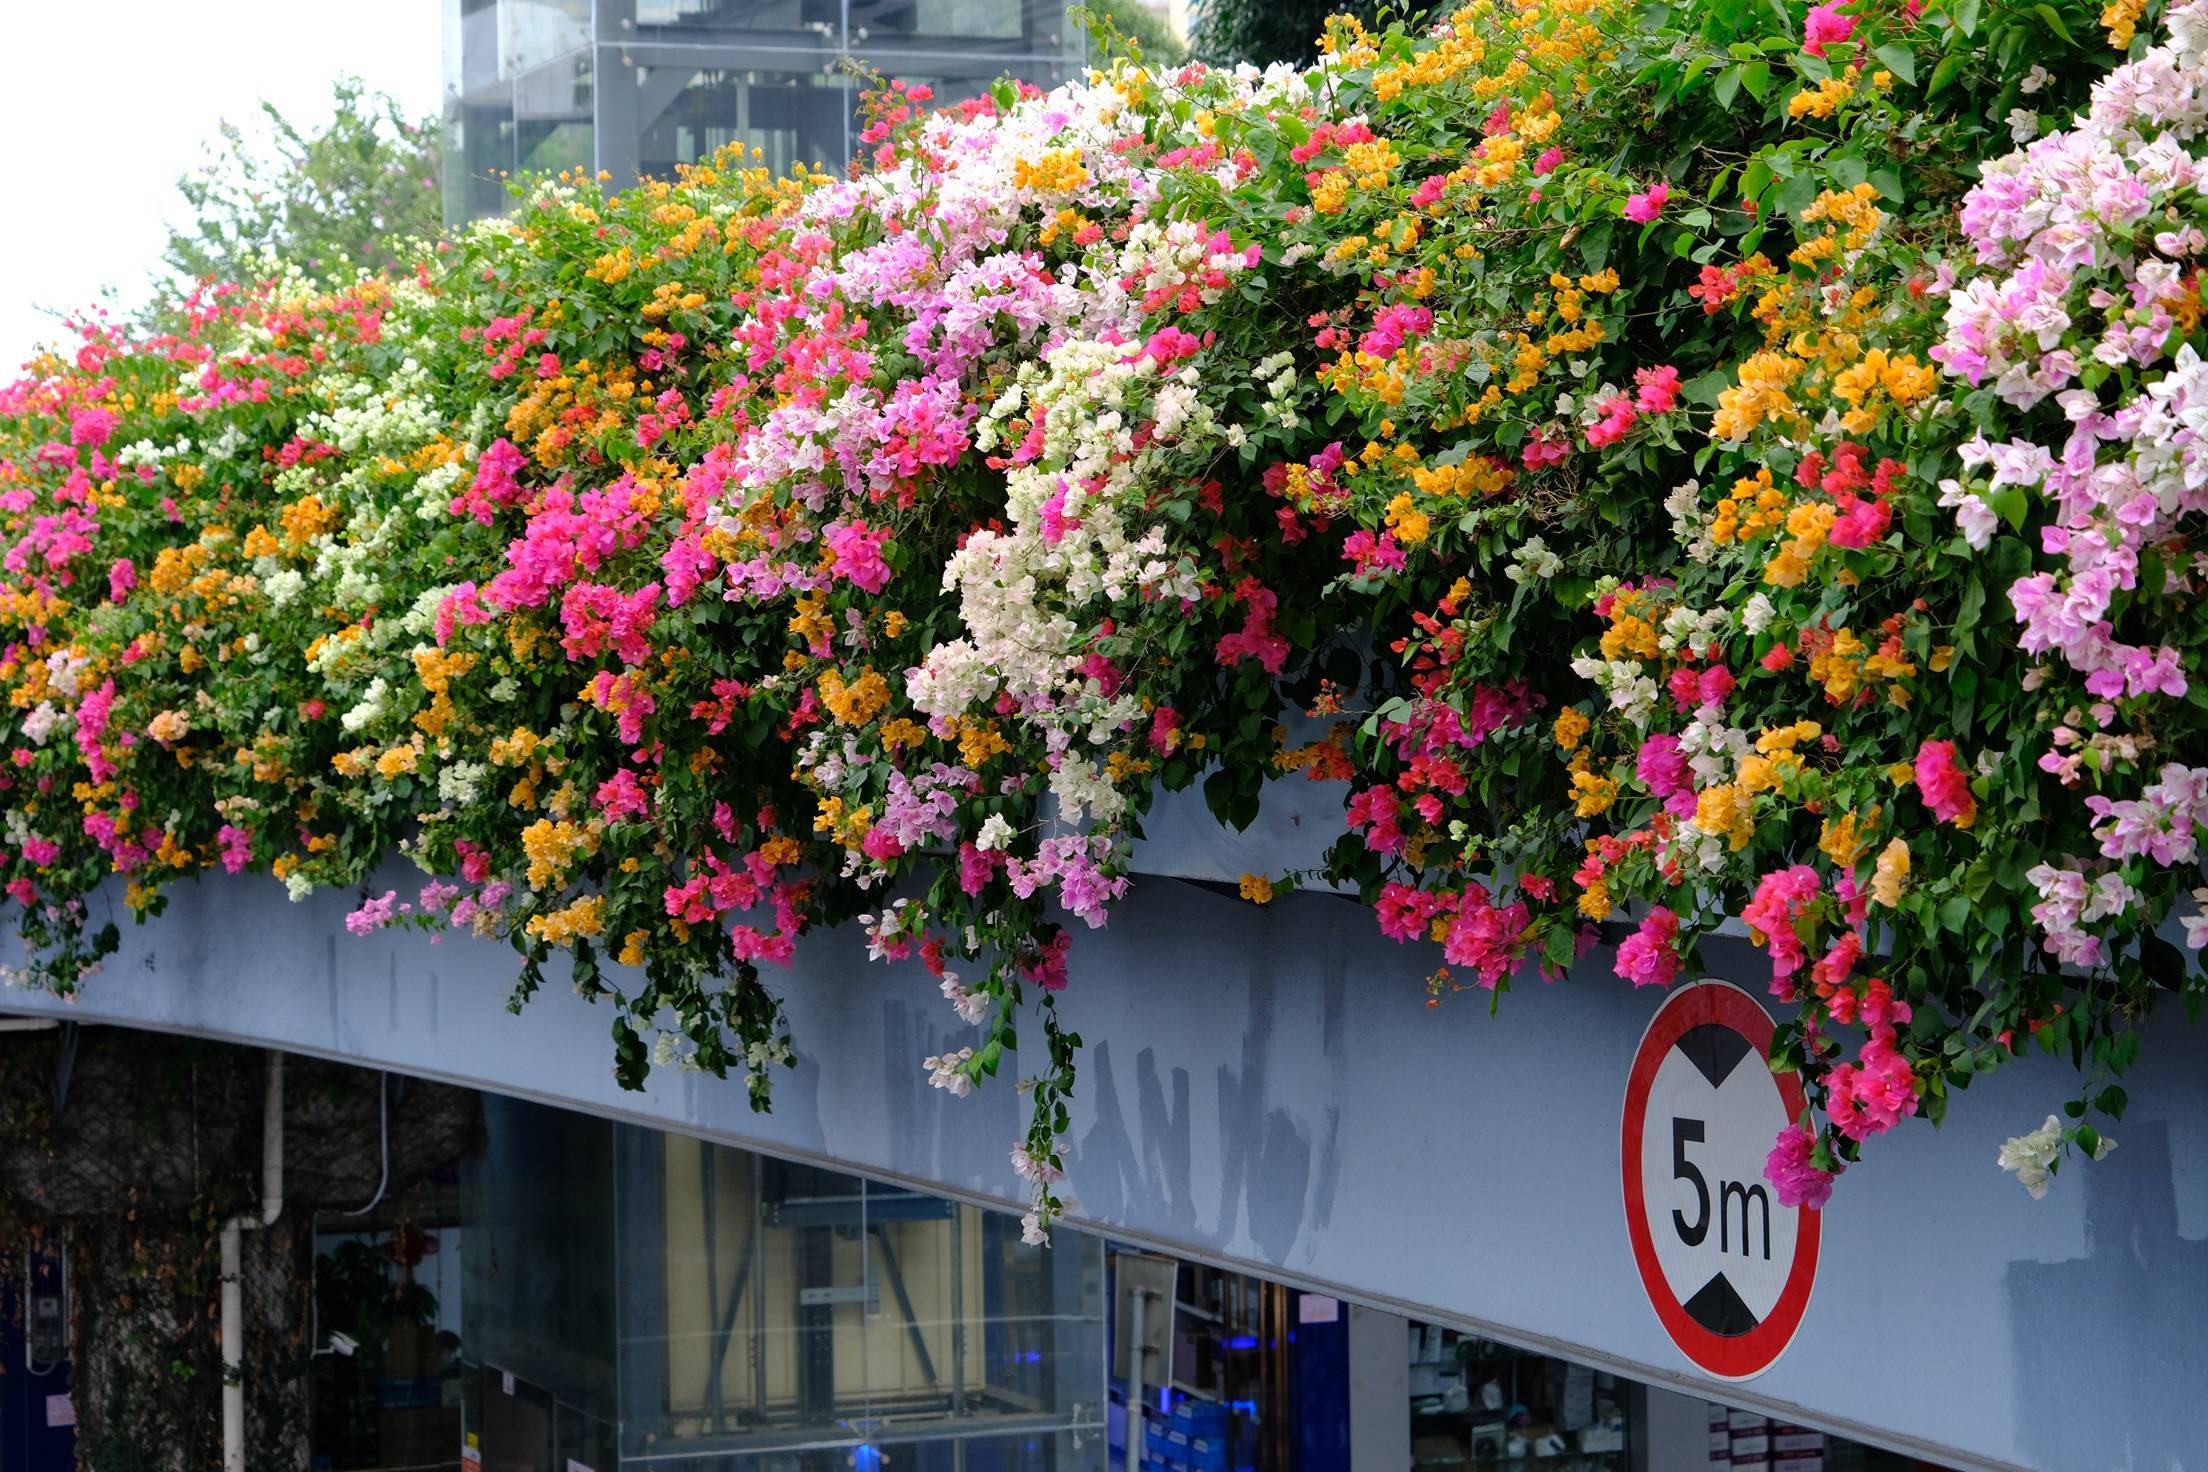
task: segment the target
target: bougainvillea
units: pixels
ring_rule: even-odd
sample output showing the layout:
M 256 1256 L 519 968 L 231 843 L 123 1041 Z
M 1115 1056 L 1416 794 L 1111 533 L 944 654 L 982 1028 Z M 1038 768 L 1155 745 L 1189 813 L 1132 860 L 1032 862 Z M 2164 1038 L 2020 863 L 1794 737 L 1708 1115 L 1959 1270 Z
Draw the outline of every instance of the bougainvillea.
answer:
M 267 870 L 293 891 L 359 886 L 393 852 L 426 871 L 416 891 L 365 892 L 347 927 L 444 926 L 511 941 L 525 998 L 554 954 L 614 1013 L 622 1079 L 661 1063 L 743 1074 L 760 1105 L 791 1049 L 768 970 L 806 942 L 921 967 L 974 1041 L 914 1064 L 960 1098 L 1017 1054 L 1034 1124 L 1013 1152 L 1040 1237 L 1057 1211 L 1079 1043 L 1055 1013 L 1082 930 L 1107 923 L 1153 795 L 1197 784 L 1223 820 L 1247 823 L 1269 779 L 1339 783 L 1348 827 L 1322 874 L 1243 875 L 1253 903 L 1318 876 L 1364 895 L 1384 937 L 1435 948 L 1432 994 L 1556 975 L 1605 944 L 1625 985 L 1701 976 L 1704 937 L 1744 929 L 1789 1015 L 1774 1051 L 1813 1102 L 1770 1155 L 1783 1199 L 1819 1205 L 1866 1142 L 2037 1041 L 2082 1066 L 2070 1123 L 2010 1150 L 2037 1190 L 2065 1148 L 2099 1154 L 2143 1014 L 2160 994 L 2205 995 L 2182 947 L 2208 939 L 2192 877 L 2208 788 L 2196 517 L 2208 506 L 2208 371 L 2201 368 L 2205 2 L 2110 7 L 2106 50 L 2076 5 L 1855 1 L 1794 14 L 1730 1 L 1476 0 L 1421 35 L 1334 23 L 1311 71 L 1113 68 L 1047 94 L 1010 84 L 947 108 L 920 86 L 883 89 L 849 174 L 773 177 L 736 155 L 608 198 L 582 177 L 527 184 L 515 214 L 423 250 L 415 273 L 325 294 L 290 276 L 204 287 L 163 331 L 96 323 L 0 395 L 6 881 L 41 984 L 76 987 L 116 941 L 88 928 L 86 897 L 117 874 L 141 914 L 181 875 Z

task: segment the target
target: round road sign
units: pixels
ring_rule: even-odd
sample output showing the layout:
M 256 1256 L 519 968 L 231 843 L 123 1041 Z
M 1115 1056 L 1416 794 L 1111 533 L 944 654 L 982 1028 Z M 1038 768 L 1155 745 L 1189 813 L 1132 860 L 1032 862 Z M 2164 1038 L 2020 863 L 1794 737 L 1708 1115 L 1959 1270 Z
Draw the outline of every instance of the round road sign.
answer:
M 1625 1212 L 1636 1265 L 1648 1297 L 1672 1340 L 1698 1368 L 1715 1377 L 1741 1380 L 1762 1373 L 1782 1354 L 1803 1320 L 1815 1278 L 1820 1234 L 1819 1212 L 1779 1206 L 1763 1173 L 1764 1162 L 1779 1132 L 1799 1117 L 1805 1101 L 1798 1077 L 1772 1074 L 1767 1064 L 1774 1025 L 1762 1005 L 1745 991 L 1723 982 L 1706 982 L 1674 991 L 1652 1018 L 1629 1072 L 1621 1134 L 1621 1161 Z

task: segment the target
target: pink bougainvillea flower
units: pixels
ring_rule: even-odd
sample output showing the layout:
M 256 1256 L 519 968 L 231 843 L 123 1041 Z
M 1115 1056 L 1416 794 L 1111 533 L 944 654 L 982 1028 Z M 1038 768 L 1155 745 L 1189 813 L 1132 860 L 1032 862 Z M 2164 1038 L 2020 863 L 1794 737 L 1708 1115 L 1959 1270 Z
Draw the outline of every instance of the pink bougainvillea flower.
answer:
M 1820 1209 L 1830 1200 L 1836 1175 L 1816 1167 L 1811 1159 L 1817 1141 L 1815 1135 L 1799 1125 L 1790 1125 L 1779 1134 L 1766 1162 L 1765 1173 L 1774 1188 L 1781 1206 Z
M 1527 469 L 1538 469 L 1562 462 L 1571 454 L 1569 443 L 1542 432 L 1526 443 L 1521 452 L 1521 462 Z
M 1668 183 L 1660 182 L 1648 190 L 1630 196 L 1624 207 L 1624 214 L 1628 220 L 1638 223 L 1652 222 L 1658 218 L 1669 198 Z
M 1773 994 L 1791 996 L 1793 975 L 1806 960 L 1806 950 L 1798 926 L 1821 890 L 1821 880 L 1815 869 L 1800 864 L 1769 873 L 1762 877 L 1750 902 L 1742 909 L 1740 918 L 1751 928 L 1752 936 L 1767 947 L 1773 962 Z
M 1633 402 L 1620 394 L 1597 403 L 1595 407 L 1599 417 L 1586 429 L 1586 442 L 1592 448 L 1602 448 L 1615 443 L 1623 437 L 1639 416 Z
M 1657 906 L 1651 909 L 1634 934 L 1621 944 L 1615 963 L 1616 974 L 1636 986 L 1669 986 L 1677 976 L 1681 963 L 1677 950 L 1678 922 L 1676 915 L 1667 907 Z
M 1857 27 L 1857 18 L 1843 14 L 1838 5 L 1822 3 L 1809 10 L 1804 23 L 1804 51 L 1811 56 L 1824 58 L 1828 46 L 1845 43 L 1851 40 Z
M 1921 744 L 1914 762 L 1915 778 L 1923 799 L 1939 820 L 1966 829 L 1972 826 L 1977 815 L 1975 799 L 1970 789 L 1968 776 L 1959 764 L 1955 744 L 1949 741 L 1927 740 Z
M 1635 404 L 1641 412 L 1649 414 L 1669 413 L 1677 405 L 1681 389 L 1680 377 L 1676 367 L 1668 365 L 1635 370 L 1636 389 Z

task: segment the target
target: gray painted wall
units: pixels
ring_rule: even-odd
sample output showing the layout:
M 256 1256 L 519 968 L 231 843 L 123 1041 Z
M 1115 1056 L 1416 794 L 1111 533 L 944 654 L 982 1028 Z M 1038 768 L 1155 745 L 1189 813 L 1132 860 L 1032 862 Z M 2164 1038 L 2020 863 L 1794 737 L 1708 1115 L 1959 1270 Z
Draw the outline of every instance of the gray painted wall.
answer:
M 1820 1280 L 1798 1338 L 1762 1378 L 1721 1387 L 1694 1374 L 1646 1305 L 1622 1226 L 1617 1146 L 1623 1079 L 1657 998 L 1624 987 L 1599 955 L 1554 987 L 1528 978 L 1493 1020 L 1477 994 L 1429 1011 L 1420 982 L 1436 958 L 1379 940 L 1368 912 L 1330 895 L 1301 895 L 1260 910 L 1194 885 L 1154 877 L 1139 882 L 1106 931 L 1079 936 L 1063 1011 L 1089 1043 L 1070 1165 L 1084 1223 L 1141 1242 L 1478 1331 L 1963 1466 L 2208 1472 L 2208 1358 L 2196 1326 L 2208 1289 L 2208 1041 L 2177 1018 L 2155 1018 L 2115 1154 L 2097 1167 L 2066 1172 L 2038 1204 L 1992 1163 L 2002 1138 L 2035 1125 L 2076 1087 L 2072 1072 L 2044 1059 L 2013 1066 L 1958 1099 L 1944 1130 L 1913 1124 L 1876 1143 L 1826 1210 Z M 967 1036 L 918 965 L 867 966 L 860 946 L 825 941 L 781 978 L 804 1061 L 780 1082 L 772 1116 L 751 1115 L 737 1085 L 667 1073 L 638 1095 L 612 1084 L 606 1013 L 549 988 L 517 1019 L 503 1012 L 513 955 L 494 945 L 396 932 L 355 940 L 341 930 L 344 896 L 288 905 L 272 880 L 181 885 L 164 920 L 126 931 L 123 952 L 74 1005 L 18 991 L 0 1005 L 343 1056 L 839 1165 L 999 1204 L 1016 1192 L 1005 1154 L 1019 1127 L 1014 1091 L 998 1086 L 959 1102 L 926 1087 L 919 1059 Z M 1768 971 L 1742 946 L 1737 977 L 1754 988 Z

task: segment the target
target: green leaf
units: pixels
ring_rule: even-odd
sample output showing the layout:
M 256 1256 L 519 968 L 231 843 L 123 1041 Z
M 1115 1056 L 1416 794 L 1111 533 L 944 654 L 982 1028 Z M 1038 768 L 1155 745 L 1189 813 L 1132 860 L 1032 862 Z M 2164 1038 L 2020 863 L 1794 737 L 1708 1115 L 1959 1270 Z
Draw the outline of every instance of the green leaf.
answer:
M 2032 7 L 2033 11 L 2050 30 L 2066 44 L 2075 45 L 2075 40 L 2058 13 L 2050 4 L 2040 3 Z
M 1943 57 L 1935 67 L 1926 94 L 1927 100 L 1936 96 L 1949 85 L 1960 72 L 1969 58 L 1967 54 L 1957 53 Z
M 1714 100 L 1721 109 L 1730 110 L 1740 88 L 1742 80 L 1742 68 L 1737 62 L 1721 73 L 1713 85 Z
M 2141 936 L 2140 961 L 2149 978 L 2157 984 L 2175 990 L 2184 986 L 2186 966 L 2185 955 L 2169 942 L 2149 931 Z
M 1980 19 L 1982 0 L 1960 0 L 1955 13 L 1956 25 L 1965 37 L 1974 36 Z
M 1721 392 L 1731 384 L 1730 375 L 1722 369 L 1713 369 L 1687 382 L 1682 389 L 1682 395 L 1688 402 L 1705 406 L 1715 406 Z
M 1599 273 L 1607 264 L 1613 237 L 1613 223 L 1605 220 L 1590 227 L 1583 232 L 1578 243 L 1582 257 L 1591 272 Z
M 1740 197 L 1745 201 L 1758 199 L 1774 178 L 1772 167 L 1761 158 L 1757 158 L 1748 164 L 1741 176 Z
M 1237 831 L 1245 830 L 1256 818 L 1259 806 L 1259 797 L 1254 783 L 1240 780 L 1235 771 L 1223 768 L 1212 773 L 1204 782 L 1203 792 L 1208 808 L 1223 823 Z
M 1776 192 L 1773 205 L 1780 213 L 1795 217 L 1817 197 L 1819 181 L 1814 175 L 1805 172 L 1786 180 Z
M 1905 84 L 1914 85 L 1916 80 L 1913 53 L 1907 48 L 1895 43 L 1888 43 L 1875 47 L 1874 55 Z
M 1879 192 L 1883 198 L 1892 203 L 1902 203 L 1905 198 L 1905 191 L 1899 172 L 1891 167 L 1871 171 L 1868 177 L 1869 181 Z

